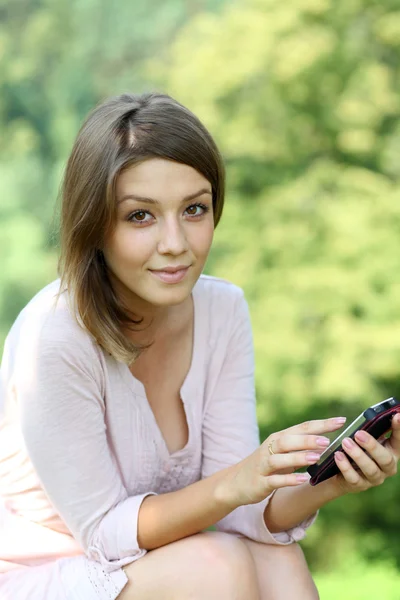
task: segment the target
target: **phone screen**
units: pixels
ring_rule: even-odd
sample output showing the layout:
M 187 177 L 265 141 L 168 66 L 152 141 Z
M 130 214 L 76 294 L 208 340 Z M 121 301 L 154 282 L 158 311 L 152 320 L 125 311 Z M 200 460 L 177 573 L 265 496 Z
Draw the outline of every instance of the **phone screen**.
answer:
M 356 431 L 366 420 L 362 412 L 336 439 L 331 443 L 321 455 L 319 461 L 315 465 L 320 465 L 331 453 L 335 451 L 340 447 L 342 442 L 345 437 L 350 437 L 350 435 Z
M 321 455 L 319 460 L 315 465 L 321 465 L 326 458 L 340 447 L 342 442 L 345 437 L 349 437 L 363 425 L 366 420 L 367 420 L 365 416 L 364 411 L 339 435 Z M 370 407 L 374 412 L 379 413 L 381 408 L 383 410 L 387 408 L 391 405 L 397 402 L 392 399 L 386 399 Z

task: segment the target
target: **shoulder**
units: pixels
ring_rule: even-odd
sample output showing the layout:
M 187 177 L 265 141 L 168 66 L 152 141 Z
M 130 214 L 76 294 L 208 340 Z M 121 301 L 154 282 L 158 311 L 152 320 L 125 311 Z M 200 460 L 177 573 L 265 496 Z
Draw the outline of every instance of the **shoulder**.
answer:
M 100 349 L 89 333 L 80 326 L 77 320 L 70 310 L 67 293 L 63 292 L 59 296 L 60 286 L 60 280 L 55 280 L 37 293 L 20 313 L 10 330 L 5 343 L 5 356 L 20 364 L 28 363 L 35 359 L 40 360 L 43 356 L 51 355 L 52 361 L 56 362 L 58 357 L 65 356 L 66 352 L 77 360 L 93 361 Z
M 221 340 L 229 336 L 237 326 L 238 322 L 246 321 L 249 325 L 250 318 L 248 305 L 244 291 L 241 287 L 228 280 L 222 278 L 209 275 L 201 275 L 197 283 L 197 291 L 203 314 L 209 325 L 209 335 Z
M 229 306 L 233 306 L 244 299 L 244 292 L 241 287 L 228 280 L 214 276 L 202 274 L 197 283 L 199 291 L 199 295 L 203 297 L 208 302 L 210 302 L 220 306 L 220 308 L 223 312 Z

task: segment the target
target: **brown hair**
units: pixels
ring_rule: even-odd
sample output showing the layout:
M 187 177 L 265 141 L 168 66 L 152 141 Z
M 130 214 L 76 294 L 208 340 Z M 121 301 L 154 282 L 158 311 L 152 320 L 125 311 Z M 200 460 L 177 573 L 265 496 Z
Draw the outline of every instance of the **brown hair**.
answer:
M 169 159 L 193 167 L 212 184 L 214 227 L 218 224 L 223 210 L 225 186 L 225 170 L 221 155 L 209 132 L 194 114 L 168 95 L 155 93 L 125 94 L 107 99 L 92 110 L 79 131 L 68 160 L 62 186 L 59 274 L 61 278 L 61 290 L 67 289 L 74 313 L 98 344 L 118 360 L 129 363 L 135 360 L 146 346 L 135 344 L 123 333 L 123 327 L 132 328 L 143 320 L 135 320 L 114 293 L 101 250 L 108 235 L 112 232 L 116 217 L 115 193 L 117 177 L 122 170 L 150 158 Z

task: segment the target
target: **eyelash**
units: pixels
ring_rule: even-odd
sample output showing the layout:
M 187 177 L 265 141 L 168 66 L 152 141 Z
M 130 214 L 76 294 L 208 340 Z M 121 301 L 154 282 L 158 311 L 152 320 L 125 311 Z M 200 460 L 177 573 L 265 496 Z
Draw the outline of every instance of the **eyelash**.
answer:
M 134 217 L 138 214 L 151 214 L 149 211 L 145 210 L 138 210 L 128 215 L 130 216 L 126 219 L 130 222 L 141 225 L 141 224 L 145 224 L 149 221 L 138 221 L 134 220 Z M 206 214 L 210 210 L 209 207 L 201 203 L 196 203 L 187 207 L 186 210 L 195 206 L 195 207 L 199 207 L 204 210 L 202 214 Z M 202 216 L 197 214 L 198 215 L 190 215 L 188 216 L 196 218 L 200 216 Z

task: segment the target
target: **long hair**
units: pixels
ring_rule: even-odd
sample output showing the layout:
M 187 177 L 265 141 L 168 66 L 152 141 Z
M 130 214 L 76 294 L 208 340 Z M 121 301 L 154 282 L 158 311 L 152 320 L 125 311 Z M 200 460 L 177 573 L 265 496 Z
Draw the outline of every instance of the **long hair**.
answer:
M 225 169 L 221 155 L 210 133 L 193 113 L 168 95 L 154 92 L 141 94 L 124 94 L 108 99 L 94 108 L 87 117 L 79 131 L 67 163 L 61 189 L 60 254 L 58 269 L 61 280 L 60 291 L 67 290 L 76 317 L 102 348 L 118 360 L 131 364 L 146 346 L 133 343 L 124 333 L 124 327 L 132 328 L 142 320 L 135 319 L 114 292 L 102 252 L 105 241 L 116 225 L 116 180 L 122 170 L 151 158 L 168 159 L 193 167 L 211 183 L 215 228 L 222 214 L 225 189 Z

